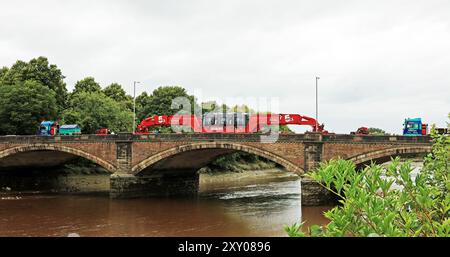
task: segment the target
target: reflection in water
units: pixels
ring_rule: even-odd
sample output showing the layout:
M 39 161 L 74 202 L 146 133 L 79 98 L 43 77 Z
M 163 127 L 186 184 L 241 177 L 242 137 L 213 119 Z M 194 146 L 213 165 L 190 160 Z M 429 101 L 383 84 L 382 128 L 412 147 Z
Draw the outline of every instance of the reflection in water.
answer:
M 112 200 L 105 196 L 34 195 L 22 196 L 19 200 L 11 196 L 0 201 L 0 236 L 65 236 L 71 233 L 77 233 L 83 236 L 286 236 L 282 225 L 299 222 L 303 210 L 303 219 L 309 223 L 320 224 L 325 224 L 326 220 L 321 213 L 330 207 L 301 207 L 300 200 L 300 180 L 295 181 L 275 182 L 266 184 L 232 188 L 211 192 L 203 192 L 197 199 L 161 199 L 157 198 L 141 199 Z

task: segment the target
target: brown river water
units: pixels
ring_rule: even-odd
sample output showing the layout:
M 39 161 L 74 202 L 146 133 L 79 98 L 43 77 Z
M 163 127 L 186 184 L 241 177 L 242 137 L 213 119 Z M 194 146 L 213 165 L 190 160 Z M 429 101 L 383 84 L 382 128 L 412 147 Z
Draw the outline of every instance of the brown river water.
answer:
M 119 200 L 102 195 L 28 195 L 27 194 L 0 196 L 0 236 L 66 236 L 70 233 L 76 233 L 82 236 L 287 236 L 282 227 L 286 224 L 290 225 L 296 222 L 305 221 L 309 224 L 326 224 L 327 220 L 321 214 L 332 207 L 327 206 L 313 207 L 301 207 L 300 181 L 296 180 L 232 187 L 219 190 L 203 192 L 197 197 L 188 199 L 165 198 L 129 199 Z

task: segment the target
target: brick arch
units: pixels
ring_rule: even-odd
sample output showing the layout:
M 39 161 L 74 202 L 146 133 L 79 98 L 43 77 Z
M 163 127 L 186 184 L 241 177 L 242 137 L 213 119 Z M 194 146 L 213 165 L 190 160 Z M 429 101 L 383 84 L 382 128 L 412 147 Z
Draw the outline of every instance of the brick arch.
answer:
M 12 148 L 7 149 L 0 152 L 0 159 L 12 155 L 19 153 L 34 151 L 40 151 L 44 150 L 53 151 L 57 151 L 67 153 L 87 159 L 101 166 L 111 173 L 115 172 L 116 168 L 112 164 L 86 152 L 76 149 L 64 146 L 57 145 L 51 144 L 33 144 L 35 145 L 20 146 Z
M 287 170 L 295 173 L 299 175 L 303 174 L 304 170 L 293 163 L 277 155 L 267 151 L 250 146 L 233 143 L 213 142 L 206 142 L 204 143 L 196 143 L 184 145 L 179 146 L 168 149 L 157 154 L 153 155 L 142 161 L 133 167 L 131 173 L 136 175 L 143 170 L 160 161 L 175 155 L 186 152 L 198 150 L 209 149 L 227 149 L 246 152 L 260 156 L 276 163 L 282 166 Z
M 413 147 L 397 147 L 380 150 L 365 153 L 361 154 L 348 158 L 348 160 L 354 161 L 355 165 L 360 165 L 372 161 L 376 162 L 378 160 L 385 160 L 389 161 L 390 157 L 398 156 L 402 157 L 403 156 L 408 156 L 416 154 L 426 154 L 431 152 L 431 146 L 417 146 Z

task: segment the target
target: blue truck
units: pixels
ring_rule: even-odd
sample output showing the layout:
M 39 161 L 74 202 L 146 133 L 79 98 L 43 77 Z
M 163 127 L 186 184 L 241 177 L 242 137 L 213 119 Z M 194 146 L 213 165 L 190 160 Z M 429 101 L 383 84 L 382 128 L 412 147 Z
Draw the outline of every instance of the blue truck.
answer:
M 427 135 L 428 133 L 428 124 L 422 123 L 422 122 L 421 118 L 408 118 L 404 120 L 403 135 L 406 136 L 418 136 Z
M 59 126 L 57 122 L 53 121 L 42 121 L 40 124 L 37 134 L 39 135 L 46 136 L 53 136 L 57 134 Z

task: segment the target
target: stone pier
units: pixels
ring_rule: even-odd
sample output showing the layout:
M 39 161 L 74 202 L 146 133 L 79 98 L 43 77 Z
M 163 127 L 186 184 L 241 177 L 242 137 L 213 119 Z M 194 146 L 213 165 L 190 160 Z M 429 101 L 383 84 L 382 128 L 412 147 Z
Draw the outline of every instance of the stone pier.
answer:
M 307 177 L 301 176 L 301 202 L 303 206 L 312 206 L 331 205 L 337 203 L 337 198 L 329 191 L 316 182 Z

